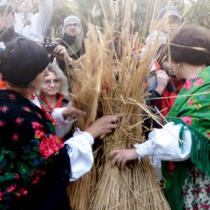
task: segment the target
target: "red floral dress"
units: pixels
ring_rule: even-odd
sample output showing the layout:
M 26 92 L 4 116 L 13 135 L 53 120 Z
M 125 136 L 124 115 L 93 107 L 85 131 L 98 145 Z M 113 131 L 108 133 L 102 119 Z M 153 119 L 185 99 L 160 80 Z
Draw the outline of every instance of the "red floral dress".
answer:
M 31 102 L 12 90 L 1 90 L 0 93 L 0 184 L 0 209 L 50 209 L 54 209 L 58 206 L 63 195 L 65 195 L 67 186 L 69 181 L 70 169 L 70 161 L 63 142 L 63 139 L 57 137 L 51 122 L 46 118 L 46 114 L 38 107 Z

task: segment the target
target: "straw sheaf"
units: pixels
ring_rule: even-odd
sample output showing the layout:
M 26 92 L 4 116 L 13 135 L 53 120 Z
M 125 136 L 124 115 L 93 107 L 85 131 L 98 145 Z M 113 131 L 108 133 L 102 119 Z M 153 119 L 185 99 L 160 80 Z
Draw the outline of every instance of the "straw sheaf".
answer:
M 140 60 L 140 49 L 133 51 L 140 39 L 138 34 L 127 36 L 127 41 L 121 45 L 122 49 L 122 54 L 120 59 L 114 57 L 115 53 L 114 47 L 112 39 L 114 35 L 114 27 L 115 23 L 110 23 L 105 17 L 104 28 L 100 28 L 89 24 L 89 29 L 88 36 L 85 41 L 86 47 L 86 53 L 80 61 L 80 65 L 81 69 L 75 69 L 71 72 L 70 83 L 72 87 L 72 92 L 71 96 L 72 100 L 77 107 L 81 108 L 87 112 L 87 118 L 78 118 L 79 127 L 84 128 L 86 127 L 99 116 L 116 113 L 124 113 L 120 121 L 117 128 L 112 134 L 104 136 L 101 144 L 97 145 L 94 151 L 95 163 L 93 169 L 87 174 L 76 182 L 71 184 L 69 188 L 69 196 L 72 209 L 77 210 L 90 209 L 88 210 L 112 209 L 119 210 L 124 209 L 129 210 L 140 209 L 151 210 L 162 209 L 166 210 L 170 208 L 162 193 L 154 170 L 148 158 L 144 158 L 139 164 L 138 162 L 128 165 L 124 171 L 120 171 L 117 167 L 111 170 L 111 164 L 109 158 L 110 150 L 130 147 L 135 143 L 146 141 L 143 135 L 142 124 L 148 117 L 155 117 L 150 112 L 146 114 L 145 110 L 149 110 L 145 104 L 146 95 L 145 90 L 146 85 L 145 80 L 150 70 L 151 61 L 154 55 L 155 49 L 148 42 L 148 50 L 145 51 L 144 55 Z M 127 21 L 131 16 L 129 13 L 129 2 L 123 1 L 124 9 L 124 17 Z M 103 14 L 107 14 L 106 13 L 101 2 Z M 115 61 L 115 72 L 113 71 L 114 66 Z

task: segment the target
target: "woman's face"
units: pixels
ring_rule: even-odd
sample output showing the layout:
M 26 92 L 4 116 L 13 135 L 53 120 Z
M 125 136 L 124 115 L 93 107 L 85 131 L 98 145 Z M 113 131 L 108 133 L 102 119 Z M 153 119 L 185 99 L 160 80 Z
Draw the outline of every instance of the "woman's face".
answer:
M 42 89 L 41 89 L 43 94 L 45 95 L 52 96 L 57 95 L 55 94 L 59 93 L 61 86 L 61 80 L 56 76 L 54 72 L 49 72 L 49 74 L 48 75 L 44 77 L 44 80 L 42 84 Z
M 47 67 L 45 70 L 38 74 L 34 80 L 30 83 L 30 87 L 34 89 L 34 93 L 35 92 L 41 89 L 42 88 L 42 84 L 45 76 L 47 76 L 49 73 L 49 71 Z

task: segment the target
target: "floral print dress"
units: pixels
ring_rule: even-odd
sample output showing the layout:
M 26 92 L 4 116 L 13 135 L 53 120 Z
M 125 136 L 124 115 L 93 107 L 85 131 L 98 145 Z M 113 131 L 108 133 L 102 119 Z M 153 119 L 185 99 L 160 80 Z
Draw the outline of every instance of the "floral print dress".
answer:
M 0 210 L 9 209 L 26 209 L 35 210 L 48 209 L 52 210 L 59 206 L 60 202 L 66 194 L 66 188 L 69 182 L 70 170 L 70 161 L 63 142 L 63 139 L 57 137 L 51 122 L 43 111 L 33 103 L 14 91 L 8 90 L 1 90 L 0 93 Z
M 187 128 L 191 131 L 192 143 L 190 157 L 187 161 L 177 162 L 162 162 L 162 167 L 163 177 L 165 178 L 164 185 L 165 189 L 164 189 L 166 197 L 172 209 L 177 210 L 185 209 L 190 210 L 210 209 L 210 67 L 207 67 L 186 81 L 177 98 L 174 105 L 166 118 L 168 121 L 172 121 L 176 124 L 183 124 L 180 134 L 180 139 L 182 139 L 183 130 Z M 182 150 L 184 142 L 179 143 Z

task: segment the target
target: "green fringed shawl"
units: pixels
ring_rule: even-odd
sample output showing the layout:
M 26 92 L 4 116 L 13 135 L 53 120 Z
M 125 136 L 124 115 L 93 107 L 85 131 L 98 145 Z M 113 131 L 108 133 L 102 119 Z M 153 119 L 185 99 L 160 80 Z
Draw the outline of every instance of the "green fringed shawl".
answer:
M 162 173 L 165 180 L 164 183 L 164 192 L 167 199 L 170 205 L 172 210 L 183 210 L 183 196 L 182 187 L 186 178 L 187 174 L 187 167 L 190 161 L 198 170 L 203 172 L 208 176 L 210 176 L 210 67 L 207 67 L 194 76 L 190 79 L 186 81 L 175 102 L 171 110 L 168 114 L 166 118 L 168 121 L 172 121 L 176 124 L 183 124 L 182 129 L 180 133 L 180 139 L 183 139 L 182 136 L 185 129 L 190 129 L 192 136 L 192 145 L 191 149 L 190 160 L 179 162 L 162 162 Z M 180 149 L 183 149 L 183 143 L 180 143 Z

